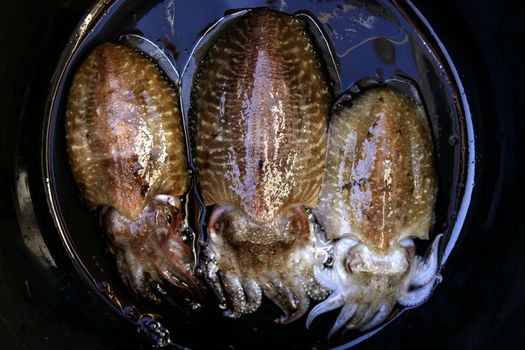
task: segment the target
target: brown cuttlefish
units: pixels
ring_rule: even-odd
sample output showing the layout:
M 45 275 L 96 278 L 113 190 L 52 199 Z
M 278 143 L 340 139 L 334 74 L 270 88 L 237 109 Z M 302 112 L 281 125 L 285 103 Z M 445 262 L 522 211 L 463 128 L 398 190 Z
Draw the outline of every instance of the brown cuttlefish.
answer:
M 231 302 L 232 308 L 225 315 L 236 317 L 257 310 L 264 294 L 285 313 L 278 322 L 290 322 L 300 317 L 308 310 L 309 298 L 319 299 L 326 296 L 326 291 L 316 283 L 313 274 L 315 236 L 306 209 L 316 207 L 322 181 L 331 93 L 321 61 L 307 32 L 305 23 L 297 17 L 266 9 L 255 9 L 242 16 L 224 30 L 207 51 L 199 65 L 192 93 L 190 117 L 195 119 L 195 160 L 201 192 L 205 205 L 213 208 L 207 223 L 208 230 L 206 275 L 221 302 Z
M 81 64 L 74 77 L 68 99 L 66 122 L 67 149 L 72 173 L 90 208 L 103 207 L 101 221 L 110 242 L 111 249 L 116 256 L 117 266 L 123 280 L 133 291 L 154 301 L 159 301 L 159 291 L 164 295 L 166 287 L 174 287 L 184 295 L 195 296 L 199 294 L 199 287 L 192 273 L 195 261 L 192 249 L 183 239 L 183 210 L 180 198 L 187 192 L 189 183 L 186 152 L 178 94 L 153 63 L 142 55 L 123 45 L 107 43 L 94 49 Z
M 333 293 L 327 299 L 312 309 L 307 321 L 307 326 L 320 314 L 342 307 L 338 317 L 330 332 L 330 336 L 341 328 L 366 330 L 384 321 L 390 315 L 395 303 L 405 306 L 415 306 L 426 300 L 441 277 L 438 273 L 438 251 L 441 234 L 436 237 L 426 259 L 415 254 L 414 238 L 428 239 L 437 191 L 437 183 L 431 134 L 424 108 L 394 89 L 383 86 L 366 90 L 354 100 L 351 106 L 342 109 L 331 119 L 324 180 L 316 215 L 332 245 L 333 266 L 316 265 L 315 274 L 318 281 Z

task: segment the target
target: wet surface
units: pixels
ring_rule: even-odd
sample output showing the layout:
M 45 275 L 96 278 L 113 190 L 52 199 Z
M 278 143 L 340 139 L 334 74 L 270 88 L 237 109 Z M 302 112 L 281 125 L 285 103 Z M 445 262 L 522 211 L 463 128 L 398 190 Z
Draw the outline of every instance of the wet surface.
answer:
M 462 237 L 459 253 L 454 252 L 450 264 L 445 272 L 445 281 L 426 305 L 405 314 L 373 338 L 365 346 L 389 344 L 391 349 L 408 343 L 409 348 L 433 339 L 435 344 L 472 344 L 480 346 L 500 336 L 512 345 L 510 338 L 500 334 L 519 335 L 523 328 L 519 321 L 520 299 L 522 285 L 515 282 L 523 272 L 512 253 L 520 244 L 506 237 L 521 239 L 517 211 L 510 193 L 515 187 L 515 147 L 512 130 L 511 105 L 503 103 L 513 92 L 501 93 L 504 75 L 495 73 L 483 76 L 484 68 L 480 63 L 465 65 L 473 59 L 468 53 L 456 54 L 456 59 L 462 68 L 461 73 L 472 99 L 479 101 L 474 111 L 478 117 L 476 127 L 479 132 L 480 151 L 477 160 L 480 165 L 479 190 L 474 195 L 475 204 L 469 217 L 469 234 Z M 92 341 L 112 347 L 134 338 L 132 326 L 128 333 L 118 333 L 118 329 L 127 327 L 123 321 L 111 323 L 112 311 L 99 312 L 86 306 L 99 304 L 98 295 L 86 294 L 86 286 L 81 284 L 67 257 L 58 252 L 62 245 L 53 234 L 45 235 L 45 242 L 38 242 L 37 235 L 31 236 L 31 221 L 36 219 L 25 214 L 21 215 L 25 237 L 23 241 L 16 234 L 15 214 L 9 200 L 1 207 L 5 231 L 14 233 L 7 239 L 2 264 L 7 285 L 16 286 L 5 291 L 4 301 L 9 300 L 1 309 L 2 321 L 14 348 L 41 348 L 47 344 L 63 344 L 86 332 L 97 334 Z M 74 11 L 79 16 L 83 8 L 67 8 L 65 2 L 55 8 L 35 5 L 33 14 L 47 30 L 41 33 L 55 50 L 28 50 L 19 43 L 28 63 L 41 58 L 39 67 L 34 66 L 24 73 L 27 79 L 19 78 L 13 89 L 19 94 L 7 104 L 13 111 L 22 104 L 22 95 L 33 101 L 23 112 L 27 120 L 41 120 L 45 97 L 42 91 L 48 91 L 48 81 L 59 53 L 65 42 L 64 27 L 72 28 L 77 22 L 69 19 Z M 388 76 L 392 74 L 391 62 L 404 61 L 402 50 L 391 50 L 401 41 L 394 35 L 392 41 L 384 39 L 362 44 L 361 48 L 377 51 L 377 59 L 367 61 L 365 65 L 373 76 L 378 65 L 383 66 L 383 75 Z M 25 164 L 29 169 L 29 181 L 32 191 L 38 192 L 39 180 L 34 177 L 38 170 L 38 155 L 35 151 L 31 135 L 38 140 L 39 131 L 28 128 L 21 136 L 22 143 L 17 164 Z M 176 51 L 172 48 L 178 66 L 187 58 L 194 39 L 187 44 L 170 29 L 169 36 L 181 48 Z M 45 209 L 46 203 L 37 195 L 33 205 L 37 208 L 36 217 L 44 232 L 53 232 Z M 275 333 L 298 347 L 305 347 L 310 340 L 295 336 L 292 327 Z M 357 71 L 350 69 L 342 74 L 342 90 L 361 77 Z M 111 261 L 105 262 L 88 255 L 81 258 L 85 261 L 91 261 L 96 270 L 111 270 Z M 438 137 L 441 147 L 454 147 L 457 143 L 456 136 L 447 134 Z M 7 119 L 1 131 L 16 129 L 17 119 Z M 5 184 L 12 183 L 10 165 L 3 164 Z M 489 42 L 483 49 L 488 60 L 498 60 L 499 56 L 490 56 L 493 42 Z M 496 83 L 496 99 L 486 97 L 491 83 Z M 23 170 L 17 174 L 18 186 L 24 188 L 26 182 Z M 14 136 L 3 136 L 2 140 L 8 147 L 14 145 Z M 355 21 L 365 29 L 371 22 L 364 17 Z M 90 216 L 86 214 L 85 221 L 79 222 L 95 229 Z M 219 329 L 207 329 L 208 337 L 218 337 Z M 336 25 L 331 23 L 333 39 L 341 34 Z M 214 11 L 212 7 L 201 10 L 212 18 Z M 67 329 L 63 336 L 54 335 L 57 328 Z M 442 203 L 442 217 L 446 217 L 449 208 Z M 94 243 L 74 242 L 79 245 L 97 246 L 100 242 Z M 35 77 L 32 85 L 24 85 L 31 76 Z M 435 125 L 435 134 L 440 135 L 441 125 Z M 75 185 L 66 181 L 60 183 L 60 187 Z M 154 17 L 143 16 L 141 20 L 155 21 Z M 468 52 L 476 52 L 476 47 L 467 46 Z M 302 332 L 304 325 L 300 323 L 295 331 Z M 123 337 L 105 337 L 115 332 Z M 471 20 L 475 26 L 477 17 L 472 14 Z M 439 332 L 451 335 L 447 337 L 435 335 Z M 491 101 L 499 104 L 501 108 L 495 109 Z M 78 202 L 78 198 L 72 197 L 70 203 Z M 201 29 L 207 24 L 195 23 Z M 50 253 L 46 252 L 46 245 L 52 248 Z M 409 66 L 403 71 L 412 74 Z M 7 194 L 9 185 L 2 185 Z M 452 180 L 441 173 L 440 178 Z M 179 339 L 176 334 L 172 334 L 172 339 Z M 344 57 L 345 50 L 337 52 Z M 41 52 L 49 52 L 44 56 L 39 56 Z M 456 328 L 465 330 L 460 334 Z M 27 29 L 36 31 L 36 26 Z M 451 164 L 445 159 L 443 164 Z
M 119 281 L 119 276 L 115 273 L 112 260 L 105 251 L 103 240 L 91 213 L 85 210 L 70 172 L 64 148 L 64 111 L 66 98 L 72 76 L 79 64 L 93 48 L 106 41 L 115 41 L 123 34 L 140 34 L 171 53 L 177 69 L 182 72 L 182 95 L 183 115 L 186 125 L 191 125 L 193 116 L 188 110 L 188 91 L 192 85 L 194 68 L 213 35 L 203 35 L 203 30 L 225 15 L 223 22 L 227 26 L 232 14 L 244 7 L 266 6 L 293 14 L 310 14 L 326 34 L 338 67 L 340 81 L 334 82 L 335 95 L 340 95 L 365 80 L 376 79 L 381 80 L 399 76 L 413 81 L 419 90 L 433 131 L 439 183 L 439 193 L 436 208 L 436 222 L 431 232 L 431 237 L 443 232 L 445 236 L 445 256 L 451 251 L 463 225 L 473 185 L 475 143 L 468 106 L 461 98 L 462 88 L 453 75 L 455 68 L 447 64 L 448 56 L 439 50 L 438 44 L 409 7 L 397 7 L 389 3 L 380 1 L 363 4 L 357 2 L 337 3 L 267 3 L 262 1 L 244 2 L 215 2 L 204 12 L 198 2 L 178 3 L 162 1 L 155 5 L 117 0 L 102 12 L 94 12 L 94 20 L 86 23 L 88 31 L 67 48 L 72 51 L 57 68 L 56 88 L 52 90 L 49 121 L 44 129 L 44 165 L 52 211 L 62 238 L 79 272 L 88 275 L 88 281 L 96 288 L 101 283 L 109 283 L 115 297 L 105 298 L 118 310 L 127 305 L 137 305 L 141 313 L 156 312 L 163 318 L 162 324 L 169 329 L 182 331 L 180 336 L 173 337 L 175 343 L 192 347 L 200 345 L 194 336 L 197 327 L 211 328 L 214 322 L 222 326 L 213 328 L 226 343 L 235 346 L 254 340 L 265 341 L 271 333 L 273 343 L 292 344 L 291 339 L 298 338 L 304 342 L 301 346 L 326 344 L 325 336 L 330 315 L 307 332 L 304 327 L 304 320 L 281 326 L 268 321 L 276 317 L 275 307 L 266 303 L 259 312 L 240 320 L 222 320 L 219 310 L 212 299 L 200 314 L 181 317 L 176 311 L 169 308 L 157 308 L 130 297 Z M 330 342 L 331 346 L 357 339 L 366 333 L 352 332 Z M 459 142 L 452 145 L 447 141 L 452 133 L 458 133 Z M 374 40 L 385 40 L 392 45 L 373 45 Z M 396 61 L 383 59 L 393 51 Z M 423 252 L 427 247 L 424 241 L 418 248 Z M 322 34 L 311 31 L 310 35 L 320 38 Z M 214 317 L 203 321 L 204 315 Z M 202 234 L 206 234 L 205 228 L 201 228 Z M 198 42 L 199 48 L 192 50 Z

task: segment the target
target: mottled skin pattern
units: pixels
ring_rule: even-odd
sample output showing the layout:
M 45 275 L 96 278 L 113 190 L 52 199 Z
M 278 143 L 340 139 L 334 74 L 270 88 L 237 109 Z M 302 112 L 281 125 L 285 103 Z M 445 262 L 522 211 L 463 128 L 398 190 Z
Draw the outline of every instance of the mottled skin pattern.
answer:
M 76 180 L 82 190 L 89 205 L 93 208 L 100 205 L 111 206 L 131 220 L 139 217 L 146 200 L 158 194 L 181 195 L 187 190 L 188 178 L 179 104 L 177 94 L 151 62 L 132 50 L 123 46 L 108 43 L 98 47 L 86 58 L 75 75 L 68 101 L 66 129 L 70 164 Z
M 158 299 L 149 287 L 153 284 L 167 282 L 192 294 L 197 287 L 191 273 L 194 261 L 191 250 L 181 239 L 181 211 L 180 196 L 186 192 L 188 187 L 187 162 L 177 93 L 152 63 L 140 54 L 124 46 L 108 43 L 95 48 L 82 63 L 75 74 L 69 94 L 66 122 L 66 135 L 69 160 L 74 177 L 90 208 L 105 207 L 103 222 L 123 278 L 133 290 L 154 300 Z
M 255 311 L 261 302 L 261 290 L 281 308 L 285 314 L 281 321 L 290 321 L 301 316 L 308 306 L 308 296 L 317 297 L 323 294 L 313 280 L 311 270 L 314 237 L 305 210 L 316 206 L 322 181 L 330 94 L 321 64 L 302 22 L 297 18 L 274 11 L 258 9 L 252 11 L 227 28 L 211 47 L 200 64 L 192 94 L 192 112 L 196 122 L 196 149 L 195 158 L 201 192 L 206 206 L 214 206 L 209 223 L 209 250 L 214 258 L 206 270 L 220 298 L 224 300 L 224 290 L 233 305 L 232 317 Z M 219 276 L 225 289 L 218 282 Z
M 366 329 L 376 325 L 388 317 L 395 303 L 411 306 L 418 304 L 426 299 L 439 277 L 437 273 L 437 255 L 439 239 L 436 239 L 426 260 L 416 256 L 412 238 L 428 239 L 437 189 L 437 184 L 430 131 L 424 109 L 399 93 L 387 87 L 381 87 L 366 91 L 354 100 L 352 106 L 343 109 L 331 120 L 324 182 L 316 214 L 329 239 L 336 239 L 333 249 L 334 264 L 332 268 L 317 267 L 316 276 L 321 283 L 334 292 L 328 299 L 314 308 L 309 316 L 308 323 L 321 313 L 343 306 L 331 334 L 343 326 L 350 328 Z
M 437 188 L 430 132 L 423 108 L 412 103 L 395 91 L 385 88 L 378 88 L 357 98 L 353 106 L 343 111 L 332 120 L 330 127 L 331 131 L 325 173 L 325 179 L 319 206 L 316 210 L 317 217 L 331 239 L 351 235 L 366 244 L 378 254 L 385 255 L 395 243 L 407 237 L 417 237 L 427 240 L 431 221 Z

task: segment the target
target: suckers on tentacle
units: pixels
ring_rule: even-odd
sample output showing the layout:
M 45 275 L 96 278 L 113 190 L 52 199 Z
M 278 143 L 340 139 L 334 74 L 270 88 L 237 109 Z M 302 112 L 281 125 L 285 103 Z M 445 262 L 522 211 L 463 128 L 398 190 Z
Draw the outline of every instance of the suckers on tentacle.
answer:
M 122 277 L 132 290 L 157 302 L 159 295 L 153 291 L 165 290 L 169 285 L 182 293 L 195 296 L 199 294 L 199 288 L 192 272 L 195 261 L 192 249 L 182 239 L 182 215 L 181 198 L 188 189 L 187 160 L 177 91 L 172 87 L 153 63 L 140 54 L 127 47 L 118 44 L 106 43 L 94 49 L 80 65 L 74 77 L 69 95 L 66 117 L 66 135 L 69 160 L 73 175 L 90 208 L 104 207 L 102 220 L 112 251 L 116 254 L 117 266 Z
M 292 321 L 306 312 L 310 296 L 318 297 L 320 288 L 314 281 L 312 267 L 315 241 L 305 210 L 316 206 L 322 181 L 330 98 L 329 88 L 320 60 L 301 20 L 283 13 L 262 9 L 254 9 L 231 24 L 209 48 L 199 65 L 192 93 L 191 118 L 195 118 L 195 160 L 201 192 L 206 206 L 214 206 L 208 225 L 208 248 L 207 277 L 221 301 L 229 300 L 234 307 L 228 314 L 234 317 L 254 311 L 258 308 L 263 293 L 280 307 L 286 316 L 281 321 Z

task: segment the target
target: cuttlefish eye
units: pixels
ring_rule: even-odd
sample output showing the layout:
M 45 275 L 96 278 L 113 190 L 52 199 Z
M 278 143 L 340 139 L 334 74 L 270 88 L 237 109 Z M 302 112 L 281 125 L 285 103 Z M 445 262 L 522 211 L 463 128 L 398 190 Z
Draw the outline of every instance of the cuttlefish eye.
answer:
M 164 210 L 164 214 L 167 225 L 170 226 L 173 222 L 173 218 L 171 214 L 170 209 L 165 207 Z
M 231 232 L 238 232 L 247 230 L 248 226 L 248 222 L 242 212 L 236 209 L 222 211 L 221 215 L 213 215 L 213 221 L 209 222 L 213 230 L 220 234 L 225 234 Z
M 293 238 L 294 241 L 300 238 L 304 234 L 308 235 L 309 231 L 309 223 L 307 215 L 305 209 L 302 207 L 298 208 L 293 208 L 288 210 L 284 215 L 279 217 L 276 221 L 279 233 L 287 237 Z
M 250 225 L 244 214 L 237 208 L 233 206 L 216 206 L 213 210 L 209 222 L 210 235 L 218 235 L 226 239 L 231 241 L 232 244 L 236 245 L 246 240 L 249 236 L 254 234 L 253 229 L 250 228 Z

